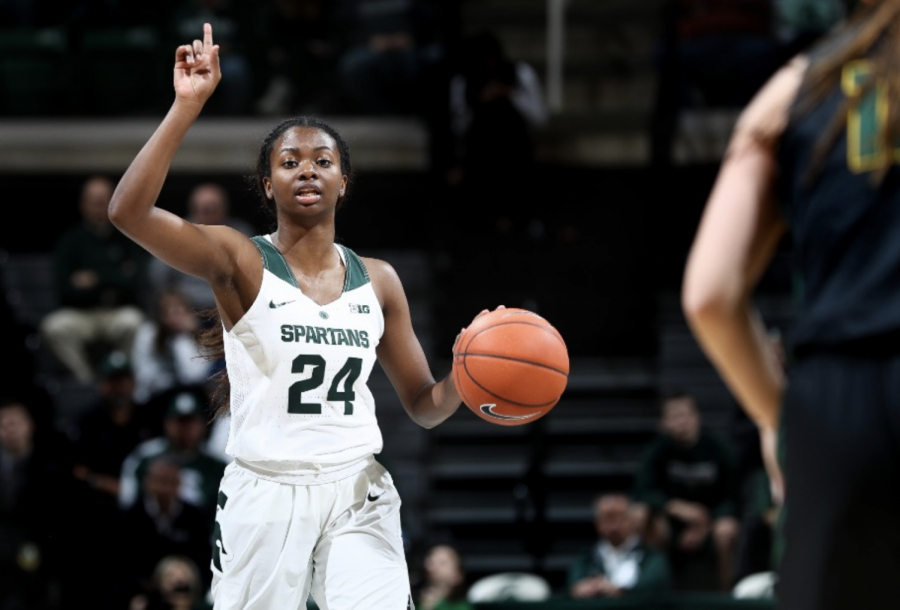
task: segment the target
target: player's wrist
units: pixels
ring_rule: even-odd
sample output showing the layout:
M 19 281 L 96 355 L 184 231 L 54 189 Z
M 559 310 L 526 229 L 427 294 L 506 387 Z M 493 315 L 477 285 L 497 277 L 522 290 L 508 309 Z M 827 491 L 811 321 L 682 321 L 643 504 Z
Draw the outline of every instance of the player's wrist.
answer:
M 171 109 L 170 113 L 179 118 L 193 121 L 199 116 L 204 105 L 203 101 L 195 99 L 188 99 L 176 96 Z

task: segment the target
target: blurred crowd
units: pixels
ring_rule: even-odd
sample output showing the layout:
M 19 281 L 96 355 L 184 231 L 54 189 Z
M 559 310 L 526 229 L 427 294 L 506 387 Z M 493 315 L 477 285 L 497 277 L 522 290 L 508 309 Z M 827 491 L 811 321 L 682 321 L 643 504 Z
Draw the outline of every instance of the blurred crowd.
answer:
M 476 603 L 615 599 L 627 597 L 637 601 L 687 593 L 715 593 L 727 598 L 773 599 L 782 547 L 780 527 L 782 504 L 779 494 L 774 493 L 760 459 L 759 440 L 751 435 L 730 440 L 707 427 L 694 395 L 676 390 L 660 398 L 658 435 L 644 446 L 629 486 L 595 491 L 589 510 L 592 518 L 580 548 L 573 553 L 562 584 L 551 583 L 545 574 L 509 570 L 470 579 L 461 554 L 450 538 L 428 546 L 412 572 L 419 607 L 429 610 L 470 610 Z
M 226 465 L 227 418 L 213 421 L 209 408 L 211 378 L 223 363 L 204 356 L 198 338 L 208 322 L 202 313 L 214 304 L 209 290 L 152 258 L 112 226 L 106 212 L 115 184 L 109 177 L 98 175 L 85 180 L 78 203 L 82 219 L 63 233 L 52 251 L 55 306 L 39 322 L 40 344 L 32 371 L 5 381 L 0 413 L 0 608 L 98 607 L 111 608 L 193 607 L 203 602 L 210 583 L 210 564 L 218 486 Z M 218 184 L 200 183 L 191 191 L 186 214 L 198 223 L 230 225 L 251 233 L 250 224 L 230 216 L 228 196 Z M 52 379 L 67 388 L 52 398 L 42 391 Z M 77 391 L 89 398 L 76 408 L 66 394 Z M 29 358 L 22 344 L 13 359 Z M 40 373 L 46 383 L 34 383 Z

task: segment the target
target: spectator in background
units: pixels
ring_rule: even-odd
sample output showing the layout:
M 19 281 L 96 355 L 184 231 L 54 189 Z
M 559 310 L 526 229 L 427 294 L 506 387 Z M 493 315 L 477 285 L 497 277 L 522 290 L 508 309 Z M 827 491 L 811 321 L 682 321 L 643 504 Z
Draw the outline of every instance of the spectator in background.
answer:
M 210 566 L 212 542 L 212 517 L 198 508 L 181 500 L 179 496 L 182 480 L 182 469 L 178 457 L 171 455 L 159 455 L 148 464 L 142 480 L 143 491 L 138 501 L 122 513 L 119 522 L 116 556 L 122 585 L 116 598 L 126 602 L 138 594 L 152 589 L 154 571 L 161 560 L 170 555 L 182 555 L 188 557 L 197 566 Z M 207 574 L 205 580 L 201 575 L 202 589 L 205 593 L 209 588 L 211 576 Z
M 414 593 L 416 608 L 420 610 L 472 610 L 472 606 L 466 601 L 467 585 L 466 573 L 460 555 L 454 547 L 448 544 L 438 544 L 431 547 L 426 553 L 423 563 L 424 580 Z
M 567 581 L 568 592 L 571 597 L 581 599 L 616 597 L 630 593 L 647 593 L 667 590 L 671 585 L 671 577 L 668 559 L 663 552 L 646 545 L 638 531 L 629 496 L 623 493 L 609 493 L 598 497 L 594 503 L 594 524 L 599 538 L 592 548 L 575 560 L 568 570 Z
M 662 404 L 661 433 L 644 451 L 636 477 L 633 497 L 638 506 L 637 510 L 639 526 L 646 534 L 647 542 L 669 550 L 676 587 L 702 588 L 702 584 L 689 583 L 685 575 L 696 560 L 712 554 L 715 559 L 717 589 L 731 590 L 737 539 L 739 534 L 737 479 L 735 474 L 733 457 L 725 444 L 717 437 L 703 429 L 700 413 L 693 397 L 687 393 L 675 392 L 666 397 Z
M 166 290 L 158 295 L 151 317 L 138 329 L 131 358 L 136 380 L 135 397 L 138 403 L 146 404 L 164 392 L 180 385 L 202 385 L 207 383 L 211 370 L 211 363 L 203 357 L 197 336 L 201 328 L 201 320 L 186 297 L 176 290 Z
M 72 528 L 73 546 L 83 555 L 68 567 L 77 603 L 71 607 L 111 607 L 117 600 L 105 597 L 106 589 L 99 590 L 95 582 L 99 574 L 106 574 L 113 570 L 116 557 L 112 553 L 112 538 L 109 534 L 109 527 L 118 517 L 118 501 L 120 474 L 124 459 L 137 444 L 151 437 L 157 427 L 136 404 L 133 397 L 135 384 L 133 373 L 126 355 L 120 352 L 112 352 L 100 366 L 98 386 L 99 398 L 78 421 L 69 424 L 68 434 L 73 446 L 73 474 L 77 482 L 67 504 L 66 512 L 77 527 Z
M 256 231 L 250 223 L 243 219 L 232 215 L 230 201 L 227 191 L 220 184 L 209 182 L 197 184 L 190 192 L 188 197 L 186 216 L 191 222 L 207 225 L 222 225 L 231 227 L 249 236 L 255 235 Z M 154 257 L 150 260 L 148 274 L 155 293 L 170 289 L 176 289 L 187 297 L 195 309 L 203 310 L 216 307 L 212 291 L 207 282 L 193 276 L 180 272 Z
M 337 21 L 347 34 L 343 53 L 338 62 L 338 73 L 342 90 L 346 96 L 349 113 L 369 115 L 415 115 L 425 111 L 432 98 L 435 83 L 431 79 L 444 60 L 446 50 L 441 39 L 440 6 L 431 0 L 343 0 Z
M 82 187 L 79 205 L 82 221 L 64 233 L 58 241 L 54 252 L 55 278 L 58 306 L 41 321 L 41 333 L 50 349 L 77 380 L 87 384 L 95 380 L 95 366 L 87 348 L 101 342 L 106 353 L 114 349 L 130 353 L 137 328 L 145 318 L 138 303 L 148 255 L 110 223 L 107 210 L 115 185 L 107 177 L 95 176 L 88 179 Z
M 72 483 L 66 443 L 48 430 L 39 430 L 28 405 L 16 398 L 0 399 L 0 609 L 45 608 L 51 602 L 50 591 L 60 583 L 68 564 L 63 555 L 72 549 L 63 541 L 70 527 L 58 499 L 70 497 Z
M 205 442 L 207 434 L 207 419 L 204 413 L 205 394 L 200 388 L 176 392 L 169 403 L 164 422 L 164 436 L 142 442 L 124 460 L 121 471 L 121 483 L 119 489 L 119 501 L 121 508 L 128 509 L 138 502 L 143 491 L 142 482 L 150 465 L 157 457 L 165 455 L 176 458 L 180 466 L 181 485 L 179 491 L 179 499 L 197 507 L 210 517 L 210 528 L 215 512 L 219 484 L 224 473 L 226 463 L 205 450 Z
M 519 196 L 508 181 L 498 184 L 495 171 L 527 175 L 534 162 L 533 131 L 547 123 L 548 115 L 542 85 L 534 68 L 527 62 L 510 59 L 499 38 L 493 32 L 483 31 L 465 38 L 462 43 L 459 66 L 450 82 L 450 117 L 454 154 L 447 178 L 451 185 L 463 185 L 472 196 L 479 196 L 479 210 L 484 214 L 489 214 L 491 226 L 503 232 L 522 229 L 534 220 L 535 210 L 529 208 L 528 203 L 532 198 Z M 488 165 L 484 164 L 484 157 L 489 151 L 493 161 Z
M 267 0 L 264 16 L 266 73 L 271 74 L 263 95 L 255 104 L 256 112 L 266 115 L 341 113 L 344 104 L 338 95 L 337 68 L 340 40 L 333 15 L 335 3 L 322 0 Z M 296 32 L 304 32 L 301 37 Z
M 210 610 L 211 606 L 205 600 L 203 585 L 198 567 L 190 557 L 176 555 L 169 555 L 160 560 L 153 573 L 151 590 L 134 597 L 131 601 L 128 610 Z
M 114 507 L 119 493 L 119 479 L 122 463 L 127 455 L 140 443 L 155 435 L 156 431 L 161 429 L 161 422 L 154 421 L 134 400 L 135 378 L 128 356 L 121 352 L 112 352 L 99 367 L 100 377 L 97 386 L 99 397 L 77 421 L 70 422 L 67 432 L 73 447 L 74 474 L 76 479 L 101 496 L 106 504 Z

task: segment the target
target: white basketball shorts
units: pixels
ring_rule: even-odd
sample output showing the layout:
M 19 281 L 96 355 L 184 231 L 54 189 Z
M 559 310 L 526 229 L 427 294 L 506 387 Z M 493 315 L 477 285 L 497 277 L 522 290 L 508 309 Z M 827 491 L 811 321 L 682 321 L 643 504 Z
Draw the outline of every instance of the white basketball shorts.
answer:
M 309 485 L 288 484 L 261 478 L 235 462 L 229 464 L 220 486 L 212 564 L 212 592 L 215 610 L 304 610 L 310 592 L 320 610 L 407 610 L 413 608 L 410 592 L 409 576 L 401 535 L 400 498 L 389 473 L 374 459 L 365 469 L 338 481 Z

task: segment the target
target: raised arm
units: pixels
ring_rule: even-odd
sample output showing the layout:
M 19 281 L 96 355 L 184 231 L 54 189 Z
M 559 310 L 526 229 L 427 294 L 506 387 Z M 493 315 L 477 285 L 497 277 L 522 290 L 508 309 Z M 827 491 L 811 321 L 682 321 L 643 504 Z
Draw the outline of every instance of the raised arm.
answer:
M 216 87 L 221 77 L 219 63 L 219 47 L 213 43 L 212 27 L 205 23 L 203 40 L 194 40 L 192 44 L 179 46 L 176 50 L 174 69 L 175 100 L 163 121 L 132 162 L 119 182 L 109 206 L 109 217 L 116 227 L 155 256 L 176 269 L 210 281 L 215 291 L 217 283 L 232 284 L 240 254 L 253 246 L 245 237 L 229 227 L 195 225 L 155 205 L 175 154 L 187 133 Z

